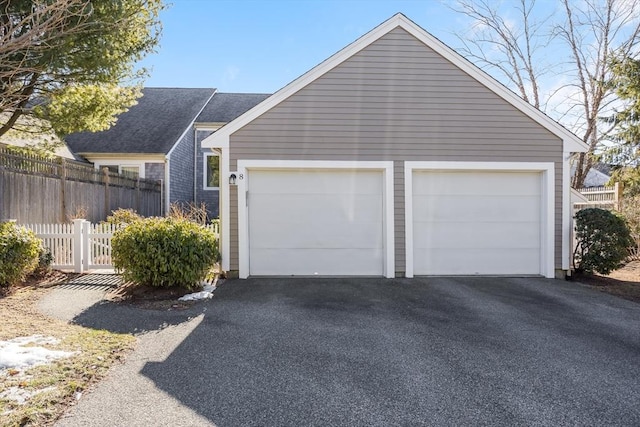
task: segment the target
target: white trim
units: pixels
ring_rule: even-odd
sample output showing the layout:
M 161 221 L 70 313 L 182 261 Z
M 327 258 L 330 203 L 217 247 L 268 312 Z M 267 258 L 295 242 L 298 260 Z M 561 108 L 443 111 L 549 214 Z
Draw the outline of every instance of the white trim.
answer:
M 213 89 L 213 93 L 211 95 L 203 104 L 199 111 L 195 115 L 193 119 L 184 131 L 172 146 L 170 150 L 166 153 L 167 158 L 171 156 L 172 153 L 175 149 L 179 143 L 194 126 L 195 122 L 197 118 L 208 104 L 212 98 L 217 92 L 217 89 Z
M 203 147 L 214 146 L 217 140 L 226 138 L 303 88 L 397 27 L 402 28 L 476 80 L 555 135 L 563 140 L 564 151 L 575 152 L 585 152 L 589 149 L 586 144 L 571 132 L 549 117 L 519 97 L 513 92 L 456 52 L 403 15 L 398 13 L 354 42 L 344 48 L 280 90 L 217 131 L 202 142 Z
M 170 210 L 170 192 L 171 184 L 170 180 L 171 176 L 170 169 L 170 157 L 167 155 L 165 158 L 165 211 L 165 215 L 168 215 Z
M 571 193 L 570 199 L 571 203 L 571 207 L 573 210 L 573 205 L 577 203 L 581 203 L 588 204 L 590 203 L 590 200 L 584 195 L 577 190 L 572 188 L 571 189 L 570 193 Z
M 203 176 L 202 189 L 207 191 L 216 190 L 220 190 L 220 182 L 222 181 L 222 177 L 220 165 L 220 154 L 216 152 L 212 151 L 213 152 L 203 152 Z M 212 156 L 218 157 L 219 167 L 219 186 L 215 187 L 211 187 L 207 186 L 207 165 L 208 167 L 207 161 L 208 157 L 214 157 Z
M 262 169 L 357 169 L 380 170 L 384 173 L 383 200 L 384 202 L 383 221 L 384 225 L 383 240 L 385 247 L 383 273 L 386 278 L 393 278 L 395 274 L 394 243 L 394 214 L 393 207 L 394 203 L 393 186 L 393 161 L 325 161 L 303 160 L 238 160 L 237 170 L 238 174 L 237 186 L 238 190 L 238 235 L 239 277 L 244 279 L 249 277 L 249 247 L 248 214 L 246 195 L 248 188 L 248 171 Z
M 220 148 L 221 165 L 221 183 L 219 193 L 219 203 L 221 227 L 220 233 L 222 264 L 222 271 L 230 271 L 230 257 L 231 253 L 230 246 L 230 187 L 228 178 L 230 171 L 230 157 L 227 139 L 227 148 Z
M 119 165 L 119 173 L 121 174 L 125 174 L 124 169 L 126 168 L 131 169 L 135 168 L 137 172 L 138 177 L 140 178 L 144 178 L 145 172 L 145 170 L 144 165 L 121 165 L 123 164 Z
M 217 130 L 226 124 L 226 122 L 212 123 L 198 122 L 194 122 L 194 126 L 197 131 L 215 131 Z
M 404 170 L 405 182 L 405 229 L 406 277 L 413 277 L 414 273 L 413 220 L 413 171 L 418 170 L 450 170 L 471 171 L 475 170 L 484 171 L 523 171 L 542 172 L 542 177 L 541 236 L 541 259 L 540 271 L 542 275 L 548 278 L 555 278 L 554 264 L 555 228 L 554 202 L 555 196 L 554 162 L 462 162 L 454 161 L 450 162 L 432 161 L 406 161 Z
M 198 130 L 194 126 L 193 134 L 194 138 L 193 145 L 194 150 L 193 163 L 193 183 L 192 194 L 193 202 L 197 204 L 197 163 L 198 151 L 202 149 L 198 146 Z
M 115 159 L 133 160 L 140 161 L 145 161 L 149 163 L 154 162 L 164 162 L 165 156 L 164 154 L 151 154 L 129 153 L 78 153 L 92 163 L 99 162 L 111 161 Z
M 569 272 L 571 263 L 571 233 L 573 209 L 571 201 L 571 168 L 570 163 L 571 153 L 563 150 L 562 157 L 562 234 L 562 258 L 561 269 Z
M 404 194 L 405 204 L 404 208 L 405 212 L 405 277 L 410 278 L 414 278 L 414 266 L 413 223 L 413 169 L 415 169 L 408 164 L 412 162 L 404 161 L 404 182 L 405 196 Z
M 216 140 L 216 143 L 209 146 L 200 145 L 204 150 L 205 148 L 218 149 L 220 152 L 221 164 L 219 196 L 219 213 L 221 224 L 220 234 L 221 260 L 221 267 L 222 271 L 229 271 L 230 269 L 230 186 L 228 180 L 230 170 L 229 137 Z

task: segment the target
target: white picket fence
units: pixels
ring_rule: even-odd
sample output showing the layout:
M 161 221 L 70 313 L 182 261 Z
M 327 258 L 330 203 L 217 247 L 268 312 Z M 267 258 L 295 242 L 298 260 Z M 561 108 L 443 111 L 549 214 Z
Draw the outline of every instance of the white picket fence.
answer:
M 111 254 L 111 241 L 113 234 L 119 226 L 105 223 L 93 224 L 83 219 L 75 219 L 72 224 L 22 224 L 32 230 L 43 242 L 44 246 L 49 249 L 52 256 L 52 268 L 56 269 L 67 270 L 71 269 L 75 272 L 83 272 L 87 270 L 113 269 Z M 219 223 L 215 222 L 205 226 L 213 231 L 219 237 Z

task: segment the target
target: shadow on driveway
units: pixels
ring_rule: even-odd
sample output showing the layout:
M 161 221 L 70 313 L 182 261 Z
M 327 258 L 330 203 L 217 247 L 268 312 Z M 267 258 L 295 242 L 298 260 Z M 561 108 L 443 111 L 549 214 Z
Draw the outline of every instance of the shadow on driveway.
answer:
M 207 310 L 207 306 L 203 304 L 197 304 L 187 309 L 173 310 L 169 311 L 163 310 L 143 309 L 132 304 L 115 303 L 105 300 L 101 300 L 74 317 L 72 322 L 89 328 L 106 330 L 118 333 L 140 334 L 150 332 L 156 332 L 171 326 L 179 325 L 202 314 Z
M 543 279 L 431 278 L 427 279 L 256 279 L 228 282 L 218 289 L 213 300 L 197 304 L 190 312 L 155 312 L 104 304 L 93 306 L 75 320 L 82 325 L 126 332 L 140 332 L 203 314 L 202 320 L 177 346 L 164 360 L 144 362 L 141 373 L 167 395 L 213 426 L 268 425 L 532 425 L 640 425 L 640 305 L 560 281 Z

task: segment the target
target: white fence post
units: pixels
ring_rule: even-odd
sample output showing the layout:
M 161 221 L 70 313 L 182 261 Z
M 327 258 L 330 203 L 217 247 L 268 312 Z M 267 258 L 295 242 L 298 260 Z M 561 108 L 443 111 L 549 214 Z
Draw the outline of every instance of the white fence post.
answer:
M 73 219 L 73 251 L 74 271 L 81 274 L 84 270 L 84 263 L 83 258 L 84 250 L 84 246 L 88 245 L 83 245 L 84 241 L 83 232 L 83 224 L 85 220 L 81 219 Z
M 91 223 L 87 220 L 83 220 L 82 227 L 82 233 L 83 255 L 82 259 L 83 267 L 82 266 L 83 271 L 89 269 L 89 265 L 91 262 L 91 252 L 90 239 L 89 239 Z

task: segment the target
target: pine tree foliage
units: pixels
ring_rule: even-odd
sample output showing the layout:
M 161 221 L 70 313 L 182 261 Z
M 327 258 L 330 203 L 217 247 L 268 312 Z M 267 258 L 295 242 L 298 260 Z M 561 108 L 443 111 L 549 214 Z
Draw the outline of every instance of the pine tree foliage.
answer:
M 141 83 L 147 72 L 136 68 L 136 63 L 157 46 L 161 30 L 159 15 L 164 6 L 161 0 L 0 0 L 0 136 L 12 129 L 46 123 L 59 135 L 85 130 L 96 131 L 107 129 L 115 122 L 117 115 L 134 105 L 141 92 Z

